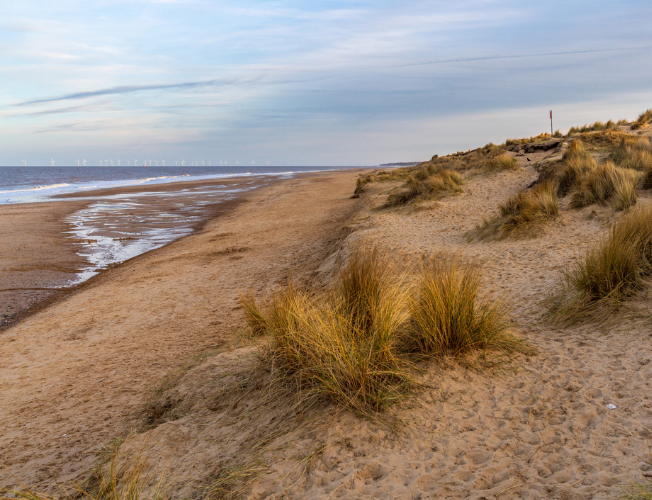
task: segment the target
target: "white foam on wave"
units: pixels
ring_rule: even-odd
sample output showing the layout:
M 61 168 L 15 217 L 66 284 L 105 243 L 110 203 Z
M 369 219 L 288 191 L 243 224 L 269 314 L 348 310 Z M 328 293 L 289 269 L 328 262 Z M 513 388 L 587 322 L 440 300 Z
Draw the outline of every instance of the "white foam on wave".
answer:
M 70 185 L 66 183 L 61 183 L 59 184 L 55 184 L 43 186 L 39 186 L 27 188 L 23 188 L 11 190 L 0 191 L 0 194 L 13 193 L 38 191 L 50 189 L 54 189 L 63 187 L 67 187 Z

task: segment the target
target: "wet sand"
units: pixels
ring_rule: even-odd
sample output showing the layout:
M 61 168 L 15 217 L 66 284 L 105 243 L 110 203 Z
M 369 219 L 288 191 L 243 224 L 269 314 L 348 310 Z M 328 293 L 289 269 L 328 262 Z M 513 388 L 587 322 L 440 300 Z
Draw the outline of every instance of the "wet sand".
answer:
M 100 221 L 104 227 L 117 229 L 100 231 L 95 235 L 119 238 L 118 230 L 130 234 L 138 234 L 151 227 L 158 214 L 173 215 L 179 211 L 180 217 L 156 221 L 156 228 L 163 232 L 176 231 L 182 222 L 187 234 L 200 229 L 207 221 L 224 212 L 228 206 L 234 206 L 233 199 L 246 197 L 248 192 L 223 194 L 224 190 L 247 189 L 278 182 L 277 177 L 253 176 L 251 177 L 182 182 L 144 186 L 133 186 L 81 192 L 74 195 L 58 196 L 58 201 L 9 205 L 0 205 L 0 239 L 4 242 L 0 247 L 0 332 L 30 314 L 71 293 L 71 285 L 80 279 L 79 273 L 89 268 L 89 262 L 79 253 L 93 253 L 92 242 L 69 232 L 75 228 L 73 215 L 98 202 L 105 202 L 117 197 L 121 202 L 137 205 L 127 213 L 117 210 Z

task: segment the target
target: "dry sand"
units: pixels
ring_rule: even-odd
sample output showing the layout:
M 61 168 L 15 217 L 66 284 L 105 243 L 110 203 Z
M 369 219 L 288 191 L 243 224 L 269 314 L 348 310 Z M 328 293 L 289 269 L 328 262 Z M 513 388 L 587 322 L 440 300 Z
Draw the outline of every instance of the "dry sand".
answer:
M 242 489 L 225 491 L 241 498 L 311 499 L 542 498 L 573 499 L 616 498 L 619 485 L 652 473 L 648 444 L 652 427 L 649 348 L 652 320 L 644 299 L 635 310 L 624 310 L 612 325 L 553 328 L 542 321 L 542 300 L 560 284 L 560 272 L 605 233 L 615 216 L 608 210 L 594 207 L 563 213 L 535 239 L 468 243 L 464 235 L 508 197 L 537 178 L 531 164 L 523 163 L 522 170 L 469 178 L 461 195 L 442 199 L 430 207 L 392 211 L 375 211 L 394 184 L 374 184 L 359 201 L 348 200 L 355 184 L 355 174 L 324 174 L 280 184 L 261 192 L 200 233 L 107 273 L 106 279 L 39 314 L 0 337 L 2 459 L 29 482 L 44 481 L 52 474 L 76 474 L 89 465 L 99 444 L 119 434 L 121 422 L 144 399 L 144 389 L 185 357 L 214 346 L 224 350 L 190 371 L 149 407 L 155 428 L 128 439 L 123 450 L 146 450 L 151 464 L 172 474 L 174 497 L 201 497 L 205 487 L 238 472 Z M 472 258 L 484 266 L 487 293 L 502 296 L 510 303 L 521 333 L 538 348 L 537 356 L 522 356 L 494 370 L 477 371 L 453 362 L 429 364 L 423 376 L 424 390 L 387 414 L 384 422 L 369 421 L 330 407 L 295 415 L 284 400 L 265 400 L 265 390 L 251 386 L 238 395 L 237 384 L 255 364 L 256 350 L 239 344 L 233 332 L 243 323 L 235 301 L 239 289 L 252 289 L 263 295 L 294 269 L 297 279 L 325 279 L 337 254 L 326 256 L 362 240 L 381 245 L 406 263 L 442 249 Z M 228 247 L 249 249 L 240 253 L 219 254 Z M 638 202 L 651 202 L 643 193 Z

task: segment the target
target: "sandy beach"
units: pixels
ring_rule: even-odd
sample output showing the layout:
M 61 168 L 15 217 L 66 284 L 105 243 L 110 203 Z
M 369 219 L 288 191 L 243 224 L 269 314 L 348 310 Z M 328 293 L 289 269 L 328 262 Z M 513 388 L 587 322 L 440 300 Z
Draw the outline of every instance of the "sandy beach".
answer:
M 74 477 L 92 464 L 102 446 L 135 424 L 128 418 L 148 395 L 147 390 L 172 369 L 208 349 L 226 349 L 240 343 L 241 315 L 236 298 L 244 290 L 266 291 L 290 275 L 305 280 L 316 270 L 345 232 L 343 227 L 358 203 L 349 197 L 358 172 L 339 172 L 307 175 L 261 188 L 236 202 L 218 205 L 209 221 L 197 233 L 158 250 L 140 256 L 103 273 L 54 304 L 34 314 L 0 335 L 0 386 L 3 400 L 0 406 L 0 462 L 27 484 L 51 484 L 53 478 Z M 17 484 L 5 474 L 0 482 L 3 487 Z M 64 213 L 78 206 L 58 205 Z M 61 251 L 74 255 L 65 245 Z M 9 207 L 10 213 L 22 207 Z
M 394 210 L 378 209 L 400 182 L 373 183 L 359 199 L 351 199 L 360 170 L 301 175 L 254 191 L 204 224 L 195 234 L 106 271 L 71 294 L 0 334 L 0 461 L 25 483 L 45 487 L 56 480 L 77 478 L 91 467 L 103 445 L 126 436 L 121 453 L 145 453 L 150 470 L 168 474 L 173 498 L 378 499 L 530 499 L 617 499 L 619 486 L 652 475 L 648 446 L 652 424 L 648 394 L 652 372 L 649 362 L 650 318 L 644 294 L 614 322 L 560 328 L 544 320 L 544 300 L 558 287 L 561 272 L 604 236 L 619 214 L 598 205 L 562 213 L 543 227 L 535 239 L 468 241 L 468 232 L 497 211 L 498 204 L 532 183 L 539 174 L 525 156 L 517 156 L 518 169 L 466 177 L 463 192 L 418 206 Z M 379 246 L 407 267 L 433 252 L 448 251 L 472 260 L 485 272 L 484 293 L 507 301 L 519 332 L 537 351 L 483 370 L 456 358 L 429 362 L 420 367 L 420 391 L 375 421 L 327 404 L 303 413 L 283 398 L 270 398 L 264 387 L 249 384 L 263 342 L 248 337 L 238 296 L 251 291 L 264 298 L 291 277 L 295 282 L 320 287 L 330 282 L 336 261 L 362 242 Z M 638 193 L 641 207 L 652 202 L 649 191 Z M 553 151 L 530 154 L 532 161 L 544 160 Z M 17 486 L 6 473 L 0 480 L 2 487 Z M 206 353 L 201 363 L 188 363 L 192 357 Z

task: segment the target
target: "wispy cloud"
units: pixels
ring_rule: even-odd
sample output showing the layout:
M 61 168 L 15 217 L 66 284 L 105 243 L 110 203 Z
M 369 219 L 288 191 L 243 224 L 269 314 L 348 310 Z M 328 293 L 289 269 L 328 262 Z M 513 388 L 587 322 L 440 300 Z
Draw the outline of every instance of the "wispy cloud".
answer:
M 122 86 L 69 94 L 61 96 L 28 101 L 16 104 L 16 106 L 23 106 L 87 98 L 101 96 L 117 94 L 126 94 L 130 93 L 157 90 L 185 89 L 209 86 L 234 84 L 237 80 L 226 81 L 213 79 L 215 80 L 188 82 L 169 84 L 140 85 Z

